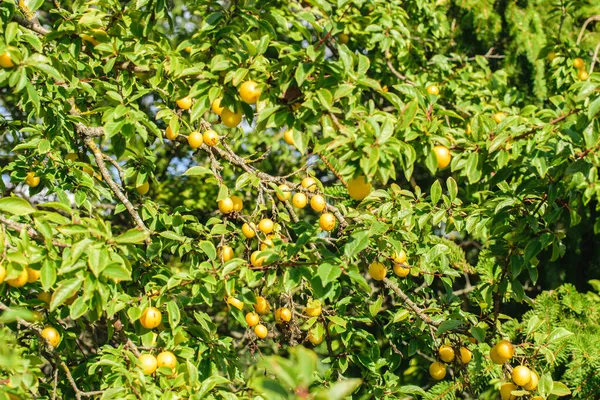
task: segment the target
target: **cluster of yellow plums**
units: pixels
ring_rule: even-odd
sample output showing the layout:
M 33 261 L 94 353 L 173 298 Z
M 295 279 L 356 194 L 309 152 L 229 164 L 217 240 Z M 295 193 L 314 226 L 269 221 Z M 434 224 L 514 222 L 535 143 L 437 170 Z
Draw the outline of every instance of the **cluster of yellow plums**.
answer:
M 15 278 L 7 279 L 6 282 L 9 286 L 14 287 L 23 287 L 28 283 L 32 283 L 36 281 L 40 278 L 41 273 L 40 271 L 30 267 L 25 267 Z M 0 265 L 0 283 L 4 283 L 6 275 L 6 270 L 4 266 Z
M 585 71 L 585 63 L 583 59 L 581 58 L 575 58 L 573 61 L 573 66 L 576 68 L 577 72 L 578 79 L 582 81 L 586 81 L 589 77 L 589 75 L 587 71 Z
M 513 382 L 507 382 L 502 385 L 500 390 L 502 400 L 513 400 L 517 399 L 517 396 L 511 395 L 512 391 L 518 390 L 517 386 L 521 386 L 524 390 L 531 391 L 535 390 L 538 385 L 539 378 L 536 372 L 529 369 L 528 366 L 520 365 L 513 368 L 511 376 Z M 502 365 L 509 361 L 514 355 L 514 347 L 508 340 L 501 340 L 490 349 L 490 358 L 493 363 Z M 536 396 L 531 399 L 534 400 L 541 400 L 541 397 Z
M 406 264 L 407 257 L 405 251 L 401 249 L 401 251 L 395 254 L 392 259 L 394 265 L 393 268 L 393 272 L 398 276 L 403 278 L 409 275 L 410 271 L 410 266 Z M 383 280 L 387 274 L 387 267 L 382 263 L 378 261 L 374 261 L 369 265 L 368 270 L 369 274 L 372 279 L 379 281 Z
M 464 365 L 468 364 L 472 358 L 472 352 L 467 348 L 463 346 L 459 347 L 458 357 L 455 357 L 455 351 L 450 345 L 444 344 L 438 349 L 438 353 L 439 357 L 442 362 L 437 361 L 430 364 L 429 368 L 429 372 L 431 377 L 436 380 L 442 380 L 446 375 L 446 366 L 444 363 L 448 364 L 453 362 L 457 358 L 460 363 Z
M 149 375 L 153 374 L 157 369 L 164 366 L 170 369 L 174 372 L 177 364 L 177 360 L 174 354 L 169 351 L 164 351 L 155 356 L 149 353 L 141 354 L 138 358 L 139 361 L 144 374 Z M 139 321 L 142 326 L 147 329 L 153 329 L 159 326 L 162 321 L 162 313 L 158 308 L 150 306 L 143 311 Z

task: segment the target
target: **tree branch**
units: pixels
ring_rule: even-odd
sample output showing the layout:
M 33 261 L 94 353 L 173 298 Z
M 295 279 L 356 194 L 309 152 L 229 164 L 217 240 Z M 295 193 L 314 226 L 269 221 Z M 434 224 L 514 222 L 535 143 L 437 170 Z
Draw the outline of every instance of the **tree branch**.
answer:
M 45 238 L 33 228 L 31 226 L 10 220 L 2 215 L 0 215 L 0 222 L 9 228 L 13 229 L 20 233 L 25 231 L 30 238 L 42 241 L 45 241 Z M 52 241 L 52 244 L 59 247 L 72 247 L 68 244 L 62 243 L 57 241 Z
M 596 21 L 600 21 L 600 15 L 595 15 L 590 17 L 584 22 L 577 39 L 576 44 L 579 45 L 583 37 L 585 30 L 590 22 Z
M 408 307 L 412 309 L 419 318 L 429 325 L 434 326 L 439 326 L 442 322 L 433 321 L 429 316 L 424 313 L 424 310 L 417 306 L 397 285 L 393 282 L 387 278 L 384 278 L 383 283 L 389 288 L 396 293 Z
M 39 34 L 43 36 L 47 35 L 52 32 L 51 31 L 43 27 L 43 26 L 36 22 L 32 20 L 28 20 L 19 16 L 15 15 L 14 17 L 13 15 L 13 20 L 18 23 L 18 24 Z

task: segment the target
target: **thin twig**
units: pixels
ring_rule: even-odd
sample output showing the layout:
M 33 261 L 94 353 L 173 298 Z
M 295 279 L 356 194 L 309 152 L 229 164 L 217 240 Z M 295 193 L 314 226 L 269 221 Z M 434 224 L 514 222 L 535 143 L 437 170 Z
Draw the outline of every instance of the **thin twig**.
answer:
M 393 282 L 387 278 L 384 278 L 383 283 L 389 288 L 394 291 L 397 296 L 401 298 L 404 303 L 415 312 L 416 315 L 422 320 L 429 325 L 435 326 L 439 326 L 442 322 L 434 321 L 428 316 L 424 312 L 424 310 L 417 306 L 397 285 Z
M 590 22 L 596 21 L 600 21 L 600 15 L 595 15 L 590 17 L 584 22 L 577 39 L 576 44 L 579 45 L 583 37 L 585 30 Z

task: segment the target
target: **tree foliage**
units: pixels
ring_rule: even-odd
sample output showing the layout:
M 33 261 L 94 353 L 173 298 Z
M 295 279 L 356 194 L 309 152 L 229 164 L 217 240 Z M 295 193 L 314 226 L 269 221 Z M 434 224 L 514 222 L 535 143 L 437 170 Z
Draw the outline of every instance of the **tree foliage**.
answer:
M 536 388 L 516 387 L 504 398 L 594 398 L 600 395 L 600 290 L 597 254 L 600 127 L 599 23 L 600 5 L 593 1 L 421 0 L 400 2 L 377 0 L 242 1 L 48 1 L 0 2 L 1 191 L 0 216 L 0 398 L 202 399 L 499 398 L 516 366 L 525 365 L 540 378 Z M 504 338 L 516 352 L 497 364 L 491 361 Z M 432 380 L 433 370 L 442 360 L 443 379 Z M 447 361 L 442 345 L 451 346 L 454 359 Z

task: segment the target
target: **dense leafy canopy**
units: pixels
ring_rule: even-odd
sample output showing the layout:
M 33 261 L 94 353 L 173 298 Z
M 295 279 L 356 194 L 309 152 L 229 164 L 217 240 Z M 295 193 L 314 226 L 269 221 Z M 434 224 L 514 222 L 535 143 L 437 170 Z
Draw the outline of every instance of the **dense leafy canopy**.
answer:
M 600 274 L 598 268 L 600 132 L 600 59 L 600 4 L 594 1 L 419 0 L 400 2 L 386 0 L 228 1 L 101 0 L 53 2 L 24 0 L 0 3 L 1 188 L 0 214 L 0 398 L 203 399 L 492 398 L 555 399 L 561 396 L 586 399 L 600 396 Z

